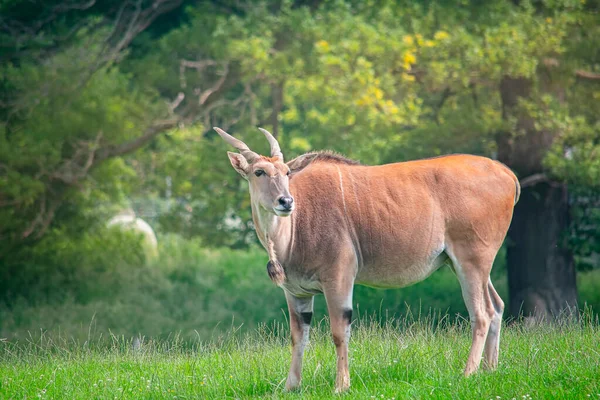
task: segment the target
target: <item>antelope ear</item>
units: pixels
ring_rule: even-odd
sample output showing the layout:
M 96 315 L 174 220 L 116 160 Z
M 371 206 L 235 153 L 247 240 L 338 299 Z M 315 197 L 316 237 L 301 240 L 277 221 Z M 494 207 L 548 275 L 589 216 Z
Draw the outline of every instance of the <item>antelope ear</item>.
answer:
M 246 159 L 240 154 L 227 151 L 227 153 L 231 163 L 233 167 L 244 179 L 248 179 L 248 175 L 249 165 Z
M 304 168 L 313 161 L 313 159 L 319 154 L 317 153 L 309 153 L 302 155 L 288 162 L 287 161 L 287 165 L 290 169 L 292 174 L 293 173 L 298 172 Z

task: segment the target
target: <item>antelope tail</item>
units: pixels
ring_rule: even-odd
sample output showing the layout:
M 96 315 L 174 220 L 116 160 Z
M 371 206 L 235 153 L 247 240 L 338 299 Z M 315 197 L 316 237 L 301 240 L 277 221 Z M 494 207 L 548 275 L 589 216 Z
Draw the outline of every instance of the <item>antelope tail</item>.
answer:
M 515 198 L 514 205 L 516 205 L 519 200 L 521 192 L 521 186 L 519 181 L 517 177 L 513 174 L 513 178 L 515 182 L 515 187 L 516 191 L 515 194 Z
M 516 205 L 519 200 L 521 192 L 521 186 L 519 180 L 512 170 L 502 162 L 495 160 L 493 161 L 497 162 L 500 166 L 502 166 L 505 172 L 513 179 L 515 186 L 515 190 L 514 205 Z

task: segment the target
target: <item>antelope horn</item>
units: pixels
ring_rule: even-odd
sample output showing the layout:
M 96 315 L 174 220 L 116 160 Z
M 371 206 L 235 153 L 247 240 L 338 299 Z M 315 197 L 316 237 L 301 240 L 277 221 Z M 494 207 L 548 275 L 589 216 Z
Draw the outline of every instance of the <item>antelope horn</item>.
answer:
M 237 139 L 230 135 L 220 128 L 214 127 L 213 129 L 228 143 L 240 151 L 240 152 L 249 163 L 260 157 L 258 154 L 250 150 L 248 146 L 243 142 L 241 140 Z
M 278 157 L 282 163 L 284 160 L 283 155 L 282 153 L 278 142 L 272 134 L 266 130 L 262 128 L 258 128 L 266 137 L 271 147 L 271 157 Z

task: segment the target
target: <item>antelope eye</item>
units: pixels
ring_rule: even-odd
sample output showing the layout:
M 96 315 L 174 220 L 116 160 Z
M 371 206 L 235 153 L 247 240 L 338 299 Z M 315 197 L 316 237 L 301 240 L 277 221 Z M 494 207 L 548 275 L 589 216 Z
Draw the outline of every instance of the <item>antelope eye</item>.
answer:
M 286 174 L 288 177 L 291 175 L 291 171 L 289 169 Z
M 262 170 L 257 170 L 256 172 L 255 170 L 255 174 L 258 178 L 259 177 L 265 174 L 266 173 Z

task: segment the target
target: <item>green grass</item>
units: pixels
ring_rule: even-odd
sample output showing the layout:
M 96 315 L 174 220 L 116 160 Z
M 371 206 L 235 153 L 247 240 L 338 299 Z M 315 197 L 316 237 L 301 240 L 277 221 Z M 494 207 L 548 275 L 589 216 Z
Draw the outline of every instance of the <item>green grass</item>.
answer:
M 290 359 L 284 293 L 270 282 L 265 272 L 266 254 L 258 248 L 245 251 L 203 249 L 198 243 L 174 237 L 163 238 L 160 258 L 149 265 L 137 265 L 119 259 L 83 261 L 78 256 L 30 289 L 31 294 L 0 304 L 0 399 L 47 398 L 73 399 L 156 398 L 334 398 L 335 351 L 324 321 L 311 330 L 311 344 L 306 353 L 303 386 L 299 393 L 285 394 L 283 388 Z M 503 330 L 499 370 L 493 373 L 481 373 L 466 379 L 461 376 L 470 342 L 459 284 L 450 270 L 444 267 L 422 283 L 403 289 L 379 290 L 356 286 L 353 303 L 360 322 L 355 322 L 350 349 L 352 388 L 345 398 L 421 398 L 494 399 L 559 398 L 600 398 L 600 329 L 597 317 L 587 311 L 580 325 L 526 328 L 516 324 Z M 600 307 L 600 270 L 577 274 L 581 307 L 586 303 L 596 310 Z M 493 283 L 507 301 L 506 268 L 501 264 L 493 268 Z M 320 320 L 326 311 L 323 296 L 316 296 L 315 319 Z M 132 337 L 140 334 L 150 338 L 136 351 L 131 350 Z M 444 318 L 427 317 L 431 315 L 449 314 Z M 393 323 L 391 315 L 402 317 Z
M 277 325 L 270 329 L 264 327 L 251 333 L 230 332 L 207 343 L 190 344 L 177 338 L 143 343 L 139 350 L 133 350 L 130 341 L 115 337 L 91 339 L 82 343 L 43 335 L 24 343 L 0 343 L 0 398 L 134 399 L 141 398 L 190 399 L 255 398 L 301 398 L 305 399 L 338 398 L 334 395 L 335 353 L 324 320 L 311 330 L 311 342 L 306 353 L 302 388 L 298 393 L 286 394 L 283 389 L 290 358 L 290 349 L 285 328 Z M 382 326 L 375 322 L 355 322 L 350 347 L 352 388 L 344 397 L 364 399 L 419 398 L 496 399 L 600 398 L 600 330 L 597 319 L 585 315 L 581 323 L 573 325 L 525 327 L 515 324 L 503 330 L 499 369 L 493 373 L 482 372 L 468 378 L 461 377 L 470 344 L 468 329 L 464 321 L 436 324 L 430 319 L 389 322 Z

